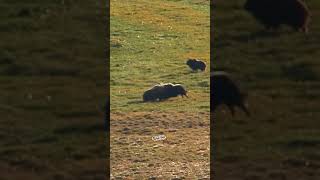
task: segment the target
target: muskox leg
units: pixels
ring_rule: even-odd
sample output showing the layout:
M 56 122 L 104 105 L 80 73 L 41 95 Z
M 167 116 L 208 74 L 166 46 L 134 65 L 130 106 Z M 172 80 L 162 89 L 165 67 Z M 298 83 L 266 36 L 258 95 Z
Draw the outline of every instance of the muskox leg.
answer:
M 247 108 L 244 104 L 240 104 L 239 107 L 245 112 L 247 116 L 250 116 L 250 113 Z
M 300 29 L 303 33 L 308 34 L 308 30 L 309 31 L 307 27 L 303 26 L 305 27 L 300 28 Z

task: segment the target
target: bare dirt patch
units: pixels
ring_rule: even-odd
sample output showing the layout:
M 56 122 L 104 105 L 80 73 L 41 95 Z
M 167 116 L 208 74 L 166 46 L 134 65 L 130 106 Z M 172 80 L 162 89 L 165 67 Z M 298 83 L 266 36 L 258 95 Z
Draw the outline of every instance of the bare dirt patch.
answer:
M 210 154 L 209 139 L 210 127 L 209 120 L 209 113 L 205 112 L 199 113 L 171 112 L 133 112 L 129 113 L 111 113 L 111 134 L 110 138 L 111 142 L 111 179 L 126 179 L 131 178 L 135 179 L 139 178 L 164 179 L 171 179 L 176 178 L 180 179 L 187 178 L 209 179 L 210 169 L 210 165 L 209 152 Z M 158 135 L 165 135 L 166 139 L 159 141 L 155 141 L 151 138 Z

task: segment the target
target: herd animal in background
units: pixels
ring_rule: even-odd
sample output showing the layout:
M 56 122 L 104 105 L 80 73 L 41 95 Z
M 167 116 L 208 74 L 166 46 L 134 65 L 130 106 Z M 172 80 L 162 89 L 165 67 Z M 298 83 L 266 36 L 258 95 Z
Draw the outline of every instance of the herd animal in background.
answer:
M 196 59 L 188 59 L 186 63 L 193 71 L 202 70 L 200 71 L 205 71 L 206 67 L 205 61 L 204 63 L 203 61 Z
M 250 112 L 248 110 L 246 102 L 247 94 L 240 90 L 239 86 L 236 84 L 234 80 L 232 80 L 229 74 L 225 72 L 221 71 L 217 71 L 210 74 L 210 94 L 211 98 L 210 107 L 212 112 L 215 111 L 218 106 L 224 104 L 229 108 L 233 116 L 235 114 L 235 110 L 234 107 L 238 107 L 244 111 L 247 115 L 248 116 L 250 116 Z
M 303 31 L 304 33 L 308 33 L 308 25 L 310 21 L 310 13 L 305 3 L 301 0 L 247 0 L 244 6 L 245 10 L 246 10 L 250 13 L 268 29 L 275 29 L 282 25 L 288 25 L 299 31 Z
M 290 26 L 296 30 L 308 33 L 308 28 L 310 21 L 310 12 L 305 3 L 301 0 L 247 0 L 244 5 L 244 9 L 250 13 L 260 22 L 268 29 L 277 29 L 282 25 L 286 25 Z M 211 112 L 215 111 L 218 106 L 225 104 L 230 110 L 233 116 L 235 112 L 235 107 L 239 107 L 243 111 L 250 117 L 250 113 L 246 102 L 247 98 L 247 93 L 244 93 L 235 82 L 231 79 L 229 74 L 222 72 L 216 71 L 218 72 L 212 72 L 210 76 L 211 108 Z

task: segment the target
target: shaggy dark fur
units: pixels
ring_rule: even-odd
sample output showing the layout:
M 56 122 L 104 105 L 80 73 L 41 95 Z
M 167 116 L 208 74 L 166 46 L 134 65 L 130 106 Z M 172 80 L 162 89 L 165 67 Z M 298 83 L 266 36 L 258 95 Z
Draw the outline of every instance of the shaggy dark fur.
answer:
M 248 116 L 250 116 L 250 112 L 248 110 L 246 104 L 245 106 L 245 102 L 247 95 L 241 92 L 239 88 L 235 83 L 229 76 L 227 73 L 221 71 L 219 72 L 211 73 L 210 77 L 210 81 L 211 103 L 210 102 L 211 108 L 211 112 L 215 111 L 215 110 L 218 106 L 223 104 L 227 105 L 233 116 L 235 112 L 234 107 L 237 106 L 243 110 Z
M 157 85 L 148 90 L 144 92 L 143 97 L 143 101 L 155 101 L 160 100 L 158 101 L 164 100 L 169 98 L 178 96 L 179 95 L 188 97 L 187 94 L 187 92 L 183 86 L 179 84 L 175 84 L 167 83 L 168 84 L 163 84 Z
M 203 61 L 195 59 L 188 59 L 186 63 L 193 71 L 199 70 L 204 71 L 206 69 L 206 65 Z
M 249 12 L 268 29 L 273 28 L 277 28 L 282 24 L 290 26 L 299 31 L 308 32 L 308 26 L 310 19 L 310 14 L 308 9 L 305 3 L 301 0 L 248 0 L 243 7 Z

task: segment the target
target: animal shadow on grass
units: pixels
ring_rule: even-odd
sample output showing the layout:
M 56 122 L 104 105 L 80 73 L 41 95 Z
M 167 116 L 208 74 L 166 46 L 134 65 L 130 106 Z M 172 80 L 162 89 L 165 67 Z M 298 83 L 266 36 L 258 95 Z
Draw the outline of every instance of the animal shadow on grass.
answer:
M 130 101 L 126 104 L 136 104 L 147 103 L 142 100 L 133 100 L 135 101 Z
M 231 35 L 231 39 L 233 39 L 240 42 L 246 42 L 258 39 L 263 39 L 274 38 L 280 36 L 282 34 L 281 31 L 275 30 L 260 30 L 249 34 Z M 287 32 L 285 33 L 289 33 L 291 32 Z M 293 33 L 292 31 L 291 33 Z
M 171 101 L 169 99 L 165 99 L 163 100 L 158 100 L 152 101 L 148 101 L 138 100 L 130 101 L 126 104 L 136 104 L 151 103 L 157 103 L 165 101 Z
M 183 75 L 187 75 L 194 74 L 201 72 L 202 71 L 198 71 L 191 70 L 184 72 Z

